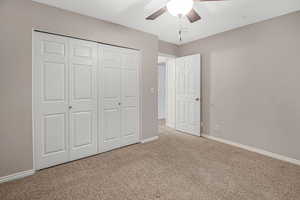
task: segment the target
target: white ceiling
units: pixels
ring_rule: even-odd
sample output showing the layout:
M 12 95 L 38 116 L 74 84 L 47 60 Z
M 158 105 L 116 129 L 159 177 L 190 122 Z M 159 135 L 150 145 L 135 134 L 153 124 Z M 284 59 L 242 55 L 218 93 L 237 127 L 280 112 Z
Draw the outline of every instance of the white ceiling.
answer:
M 212 35 L 249 24 L 253 23 L 300 10 L 300 0 L 229 0 L 221 2 L 199 2 L 195 3 L 194 7 L 203 19 L 192 24 L 185 18 L 181 20 L 182 25 L 186 30 L 183 34 L 183 41 L 179 43 L 178 32 L 180 20 L 178 18 L 166 13 L 154 21 L 146 21 L 145 17 L 149 15 L 164 5 L 169 0 L 82 0 L 32 0 L 34 1 L 46 4 L 85 15 L 105 20 L 157 35 L 161 40 L 177 44 L 181 44 Z

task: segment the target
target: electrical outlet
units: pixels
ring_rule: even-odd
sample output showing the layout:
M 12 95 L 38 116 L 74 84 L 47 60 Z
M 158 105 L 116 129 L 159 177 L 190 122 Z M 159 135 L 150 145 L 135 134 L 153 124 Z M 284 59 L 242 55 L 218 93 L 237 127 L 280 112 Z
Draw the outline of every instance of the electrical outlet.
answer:
M 220 128 L 220 125 L 218 124 L 216 124 L 214 128 L 215 132 L 219 132 Z

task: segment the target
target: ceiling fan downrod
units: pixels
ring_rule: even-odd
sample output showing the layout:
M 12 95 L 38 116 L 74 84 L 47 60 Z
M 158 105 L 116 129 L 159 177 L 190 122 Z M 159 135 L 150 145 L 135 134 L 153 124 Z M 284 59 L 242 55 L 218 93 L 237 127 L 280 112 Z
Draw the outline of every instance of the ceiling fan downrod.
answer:
M 179 30 L 179 39 L 181 43 L 182 40 L 182 30 Z

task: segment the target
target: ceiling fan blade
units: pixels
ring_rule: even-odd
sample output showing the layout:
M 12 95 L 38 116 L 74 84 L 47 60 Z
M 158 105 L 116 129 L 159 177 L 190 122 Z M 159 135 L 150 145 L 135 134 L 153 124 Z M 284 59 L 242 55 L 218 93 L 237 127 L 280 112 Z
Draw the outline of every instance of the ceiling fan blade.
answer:
M 196 9 L 192 9 L 186 16 L 191 23 L 193 23 L 201 19 L 201 18 L 195 10 Z
M 161 15 L 166 12 L 167 8 L 166 6 L 158 10 L 146 18 L 146 20 L 153 20 L 160 16 Z

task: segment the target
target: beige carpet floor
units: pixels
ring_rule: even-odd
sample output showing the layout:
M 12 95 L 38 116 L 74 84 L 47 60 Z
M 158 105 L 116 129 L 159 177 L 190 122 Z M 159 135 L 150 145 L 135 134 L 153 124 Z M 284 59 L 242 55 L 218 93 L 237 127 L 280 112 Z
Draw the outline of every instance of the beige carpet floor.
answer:
M 157 200 L 277 200 L 300 200 L 300 167 L 263 156 L 227 145 L 206 139 L 182 134 L 177 134 L 167 129 L 162 129 L 160 139 L 146 144 L 138 144 L 54 167 L 39 171 L 32 176 L 0 185 L 0 200 L 33 200 L 37 199 L 50 200 Z

